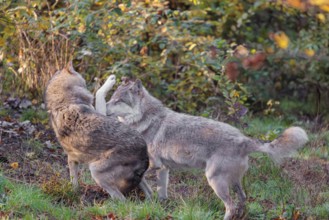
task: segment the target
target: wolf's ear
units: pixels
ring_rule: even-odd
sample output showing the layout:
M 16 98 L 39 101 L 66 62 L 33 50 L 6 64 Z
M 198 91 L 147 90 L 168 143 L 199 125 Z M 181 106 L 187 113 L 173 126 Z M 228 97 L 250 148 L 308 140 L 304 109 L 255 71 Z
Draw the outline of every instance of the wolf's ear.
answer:
M 65 68 L 69 73 L 74 74 L 76 72 L 73 67 L 72 60 L 68 62 Z
M 136 90 L 138 93 L 139 94 L 141 94 L 143 86 L 141 80 L 139 79 L 138 78 L 135 82 L 135 86 Z
M 142 83 L 140 79 L 137 79 L 135 83 L 137 88 L 137 89 L 141 90 L 143 86 L 142 87 Z

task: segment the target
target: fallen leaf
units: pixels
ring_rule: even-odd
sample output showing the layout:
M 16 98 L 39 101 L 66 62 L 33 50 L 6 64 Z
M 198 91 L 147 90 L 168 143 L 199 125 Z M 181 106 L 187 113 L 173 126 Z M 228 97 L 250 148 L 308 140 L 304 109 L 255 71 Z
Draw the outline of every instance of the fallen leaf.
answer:
M 300 216 L 300 214 L 299 210 L 295 210 L 292 217 L 292 220 L 298 220 Z
M 94 220 L 103 220 L 102 216 L 96 215 L 94 216 L 92 216 L 91 219 Z
M 147 55 L 148 51 L 148 47 L 146 46 L 145 46 L 141 48 L 140 53 L 143 57 L 144 56 Z
M 9 165 L 14 169 L 17 169 L 19 167 L 19 163 L 18 162 L 14 162 Z
M 111 220 L 115 220 L 116 218 L 116 217 L 112 212 L 107 215 L 107 219 Z

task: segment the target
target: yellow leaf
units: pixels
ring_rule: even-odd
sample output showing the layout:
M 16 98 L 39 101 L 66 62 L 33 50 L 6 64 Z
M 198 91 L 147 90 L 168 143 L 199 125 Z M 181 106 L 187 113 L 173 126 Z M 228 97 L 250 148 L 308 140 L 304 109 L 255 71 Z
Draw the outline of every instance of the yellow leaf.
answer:
M 167 31 L 167 26 L 166 28 L 165 26 L 161 28 L 161 32 L 163 33 L 166 33 Z
M 19 167 L 19 163 L 18 162 L 14 162 L 9 165 L 14 169 L 17 169 Z
M 78 28 L 78 32 L 80 33 L 84 33 L 86 30 L 86 28 L 84 24 L 80 24 Z
M 194 47 L 197 46 L 197 45 L 193 43 L 193 44 L 190 45 L 188 50 L 193 50 Z
M 6 43 L 4 39 L 2 38 L 0 38 L 0 44 L 1 48 L 3 45 L 4 47 Z
M 325 4 L 327 5 L 321 5 L 320 8 L 321 9 L 324 11 L 329 12 L 329 4 Z
M 314 50 L 310 49 L 305 49 L 304 52 L 307 56 L 312 57 L 314 56 L 315 52 Z
M 127 10 L 126 6 L 124 5 L 126 4 L 119 4 L 118 6 L 121 10 L 122 12 L 126 12 Z
M 310 2 L 309 0 L 310 4 L 315 5 L 319 5 L 317 6 L 324 5 L 329 2 L 327 1 L 329 0 L 310 0 Z
M 289 39 L 288 37 L 285 33 L 280 31 L 280 32 L 275 33 L 273 38 L 278 47 L 284 49 L 288 48 L 289 43 Z
M 316 15 L 319 20 L 324 23 L 326 19 L 324 14 L 323 13 L 319 13 Z
M 296 65 L 296 61 L 294 59 L 290 59 L 289 62 L 290 66 L 295 66 Z
M 305 8 L 305 3 L 300 0 L 287 0 L 287 3 L 291 6 L 301 10 L 304 10 Z
M 233 97 L 239 97 L 240 96 L 239 92 L 235 90 L 233 94 Z
M 267 104 L 268 106 L 272 106 L 273 104 L 273 100 L 271 99 L 269 100 L 268 100 Z

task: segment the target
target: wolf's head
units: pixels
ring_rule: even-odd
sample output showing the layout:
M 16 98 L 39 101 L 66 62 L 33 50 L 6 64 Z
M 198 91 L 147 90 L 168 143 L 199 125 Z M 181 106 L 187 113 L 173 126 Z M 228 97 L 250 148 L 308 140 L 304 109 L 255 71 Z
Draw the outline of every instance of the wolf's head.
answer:
M 117 89 L 112 96 L 106 107 L 107 111 L 107 115 L 114 115 L 118 117 L 120 121 L 126 124 L 138 124 L 144 120 L 147 120 L 151 118 L 151 116 L 157 114 L 163 110 L 163 104 L 157 99 L 151 95 L 149 93 L 142 84 L 142 83 L 138 78 L 135 82 L 127 80 L 128 79 L 124 78 L 122 83 Z M 147 117 L 143 116 L 147 115 Z
M 46 88 L 45 97 L 45 101 L 48 109 L 51 110 L 72 104 L 82 104 L 91 105 L 93 100 L 93 96 L 86 88 L 86 83 L 82 76 L 77 72 L 73 69 L 72 62 L 69 62 L 67 66 L 63 69 L 55 74 L 50 80 Z
M 117 89 L 112 96 L 111 99 L 107 104 L 107 114 L 109 115 L 113 114 L 120 117 L 124 117 L 128 115 L 130 115 L 139 114 L 139 113 L 135 111 L 139 111 L 142 100 L 144 98 L 145 90 L 143 86 L 141 81 L 138 79 L 134 82 L 129 80 L 125 78 L 123 78 L 123 82 L 122 83 Z

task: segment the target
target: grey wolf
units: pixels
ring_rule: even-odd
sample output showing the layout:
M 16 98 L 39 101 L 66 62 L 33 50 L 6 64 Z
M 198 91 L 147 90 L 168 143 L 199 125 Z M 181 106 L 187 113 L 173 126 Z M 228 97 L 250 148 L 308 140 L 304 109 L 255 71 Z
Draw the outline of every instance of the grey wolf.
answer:
M 62 70 L 57 72 L 50 80 L 46 88 L 45 97 L 46 106 L 50 115 L 51 123 L 58 140 L 64 149 L 67 155 L 71 181 L 76 190 L 78 187 L 78 163 L 83 163 L 88 164 L 92 177 L 96 183 L 108 192 L 112 198 L 123 200 L 126 198 L 123 195 L 138 185 L 145 190 L 143 176 L 149 165 L 149 160 L 145 142 L 139 133 L 118 121 L 115 117 L 107 117 L 95 111 L 93 105 L 93 95 L 87 90 L 85 81 L 80 74 L 73 69 L 72 63 L 70 63 Z
M 241 185 L 241 181 L 248 168 L 248 155 L 253 152 L 262 152 L 268 154 L 273 160 L 278 162 L 304 145 L 309 140 L 306 133 L 301 127 L 290 127 L 283 132 L 280 137 L 269 143 L 263 143 L 258 140 L 253 139 L 244 135 L 236 128 L 228 124 L 201 117 L 184 114 L 175 112 L 166 107 L 146 90 L 138 78 L 135 82 L 126 80 L 119 86 L 112 96 L 109 102 L 106 103 L 107 115 L 114 115 L 118 117 L 120 121 L 138 131 L 143 137 L 147 144 L 150 161 L 151 166 L 158 168 L 157 173 L 157 190 L 159 198 L 164 199 L 168 197 L 167 192 L 169 169 L 173 169 L 182 167 L 199 168 L 205 170 L 205 174 L 209 184 L 215 192 L 218 197 L 223 201 L 226 209 L 224 219 L 228 220 L 234 217 L 241 218 L 244 208 L 246 200 L 246 196 Z M 236 207 L 229 193 L 230 188 L 233 188 L 237 194 L 239 201 Z

